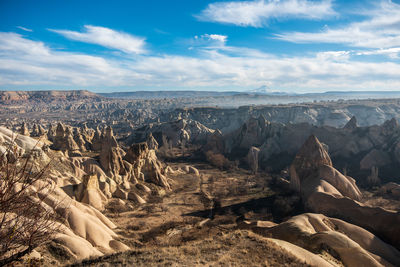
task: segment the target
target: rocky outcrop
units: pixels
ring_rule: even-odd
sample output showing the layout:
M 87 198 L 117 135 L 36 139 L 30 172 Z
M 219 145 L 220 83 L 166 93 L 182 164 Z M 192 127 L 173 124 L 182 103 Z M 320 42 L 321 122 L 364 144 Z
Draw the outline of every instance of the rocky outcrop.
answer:
M 45 135 L 46 133 L 46 132 L 42 125 L 39 124 L 39 125 L 35 123 L 33 126 L 32 130 L 30 134 L 31 137 L 40 137 Z
M 149 133 L 149 134 L 146 141 L 147 144 L 149 149 L 152 150 L 157 150 L 159 146 L 159 145 L 155 138 L 154 138 L 152 133 Z
M 234 133 L 235 137 L 233 140 L 232 144 L 229 144 L 230 147 L 234 147 L 245 148 L 252 146 L 260 146 L 263 144 L 265 136 L 269 135 L 270 130 L 268 126 L 269 122 L 268 123 L 262 115 L 257 118 L 251 118 L 243 124 L 241 128 L 240 128 Z
M 75 259 L 82 259 L 94 256 L 100 256 L 104 253 L 113 253 L 119 251 L 124 251 L 129 248 L 118 240 L 118 235 L 113 231 L 116 227 L 111 221 L 96 209 L 91 206 L 82 204 L 72 199 L 60 188 L 58 188 L 50 195 L 46 196 L 46 207 L 56 209 L 65 221 L 59 227 L 55 240 L 63 248 L 70 252 Z M 84 195 L 84 199 L 91 200 L 91 189 L 89 189 L 89 193 Z M 92 187 L 91 181 L 95 179 L 88 179 L 87 187 L 90 188 Z
M 357 122 L 357 120 L 355 116 L 353 116 L 346 124 L 343 128 L 349 130 L 353 130 L 357 128 L 358 127 Z
M 145 126 L 141 128 L 137 129 L 129 136 L 122 142 L 129 145 L 133 143 L 138 143 L 146 141 L 150 133 L 154 136 L 158 144 L 163 145 L 163 136 L 168 140 L 173 147 L 179 147 L 183 143 L 187 144 L 191 143 L 196 144 L 205 144 L 209 135 L 210 135 L 215 131 L 206 127 L 197 121 L 191 120 L 180 119 L 180 120 L 162 123 L 153 123 Z
M 322 246 L 329 253 L 334 256 L 339 257 L 346 266 L 398 266 L 400 263 L 400 252 L 390 245 L 386 243 L 372 233 L 362 228 L 339 219 L 327 217 L 321 214 L 306 213 L 292 218 L 276 226 L 270 227 L 268 229 L 258 228 L 254 230 L 269 236 L 287 241 L 311 251 L 318 251 Z
M 391 195 L 393 197 L 397 199 L 400 199 L 400 184 L 391 182 L 384 185 L 379 189 L 380 193 L 385 194 Z
M 0 158 L 6 156 L 10 158 L 17 158 L 21 156 L 26 156 L 28 155 L 32 157 L 34 161 L 32 162 L 36 165 L 40 163 L 47 163 L 50 159 L 44 151 L 45 144 L 42 142 L 25 135 L 20 135 L 4 127 L 0 127 Z
M 164 174 L 165 172 L 162 163 L 158 160 L 154 150 L 149 150 L 147 143 L 143 142 L 143 143 L 134 144 L 129 147 L 125 156 L 124 159 L 132 165 L 132 169 L 135 177 L 140 181 L 140 180 L 153 183 L 167 189 L 171 189 L 167 179 Z
M 391 244 L 399 248 L 400 246 L 400 214 L 380 208 L 367 206 L 359 202 L 362 196 L 353 178 L 343 175 L 333 167 L 327 151 L 315 136 L 310 136 L 298 153 L 290 169 L 291 180 L 294 184 L 294 187 L 300 191 L 304 205 L 310 211 L 340 218 L 369 230 Z
M 87 150 L 87 143 L 83 137 L 78 129 L 79 128 L 74 128 L 73 138 L 79 148 L 79 150 L 83 152 Z
M 24 122 L 23 122 L 19 131 L 20 134 L 22 135 L 29 136 L 30 134 L 29 135 L 29 130 L 27 124 Z
M 296 190 L 302 193 L 303 197 L 306 199 L 315 192 L 324 192 L 347 197 L 357 200 L 361 200 L 361 193 L 355 183 L 354 179 L 342 174 L 333 167 L 332 162 L 325 148 L 314 135 L 311 135 L 303 145 L 299 151 L 290 167 L 290 175 L 292 187 Z
M 351 130 L 347 128 L 319 127 L 305 123 L 301 124 L 291 124 L 285 125 L 277 123 L 266 122 L 265 124 L 258 119 L 252 119 L 236 131 L 222 136 L 218 139 L 223 141 L 220 147 L 223 147 L 224 151 L 219 153 L 231 158 L 244 159 L 249 151 L 250 147 L 255 146 L 260 148 L 259 158 L 260 166 L 271 169 L 273 171 L 279 171 L 285 168 L 291 164 L 291 158 L 295 156 L 301 146 L 307 139 L 310 135 L 314 135 L 325 144 L 329 147 L 330 156 L 336 163 L 338 169 L 342 169 L 346 168 L 350 174 L 356 176 L 364 182 L 369 174 L 372 167 L 378 167 L 381 178 L 385 182 L 391 181 L 392 177 L 396 176 L 395 168 L 400 162 L 400 127 L 397 126 L 396 120 L 391 120 L 384 124 L 379 126 L 359 127 L 354 128 L 353 120 Z M 208 146 L 210 150 L 216 142 Z
M 100 256 L 106 253 L 112 253 L 127 250 L 127 246 L 118 241 L 119 237 L 114 231 L 116 227 L 106 216 L 99 212 L 102 207 L 102 202 L 104 198 L 99 190 L 99 184 L 96 175 L 84 175 L 81 183 L 79 185 L 79 176 L 71 173 L 72 168 L 69 165 L 69 159 L 62 154 L 50 151 L 57 168 L 53 168 L 54 165 L 50 165 L 50 169 L 46 169 L 46 174 L 40 179 L 32 183 L 29 188 L 30 192 L 29 197 L 32 201 L 37 201 L 43 209 L 50 211 L 52 210 L 59 215 L 59 220 L 49 227 L 56 227 L 56 235 L 54 240 L 60 252 L 64 255 L 70 255 L 72 259 L 79 260 L 94 256 Z M 50 162 L 49 157 L 41 150 L 44 145 L 44 143 L 30 137 L 16 134 L 10 130 L 0 126 L 0 151 L 10 144 L 14 145 L 13 152 L 18 151 L 24 153 L 42 151 L 41 158 L 34 157 L 32 161 L 34 167 L 32 171 L 40 170 Z M 61 184 L 68 184 L 70 189 L 79 188 L 76 192 L 69 190 L 69 194 L 59 186 Z M 56 170 L 63 170 L 62 174 Z M 20 164 L 24 164 L 24 158 Z M 86 204 L 79 203 L 78 200 Z
M 114 177 L 119 180 L 118 176 L 123 175 L 127 174 L 126 173 L 125 167 L 122 159 L 125 153 L 121 148 L 117 147 L 113 147 L 107 144 L 103 144 L 102 149 L 100 153 L 100 159 L 99 161 L 102 168 L 108 176 L 113 177 Z
M 79 187 L 77 192 L 76 195 L 77 200 L 83 203 L 84 203 L 88 204 L 97 209 L 101 211 L 104 209 L 104 205 L 107 200 L 107 198 L 101 191 L 99 186 L 99 182 L 98 178 L 96 174 L 85 174 L 82 179 L 82 183 L 77 187 Z
M 332 162 L 327 152 L 323 146 L 315 136 L 311 135 L 306 141 L 300 149 L 295 158 L 290 168 L 291 182 L 296 189 L 297 187 L 299 192 L 301 189 L 300 185 L 308 178 L 319 172 L 319 167 L 325 165 L 332 166 Z
M 259 165 L 258 161 L 258 157 L 260 150 L 260 149 L 255 147 L 251 147 L 247 155 L 247 162 L 250 168 L 254 174 L 257 173 L 258 169 L 258 165 Z
M 68 151 L 79 151 L 79 147 L 76 143 L 72 135 L 72 131 L 70 127 L 66 126 L 65 127 L 62 123 L 58 123 L 56 130 L 56 134 L 53 139 L 53 145 L 50 147 L 55 150 Z
M 127 170 L 124 163 L 123 158 L 125 156 L 125 152 L 119 146 L 116 140 L 111 127 L 106 127 L 101 142 L 100 160 L 99 161 L 102 168 L 107 175 L 114 178 L 118 184 L 124 179 L 121 177 L 128 174 Z
M 100 151 L 102 148 L 103 137 L 101 132 L 98 127 L 96 129 L 93 136 L 92 141 L 92 150 L 95 151 Z

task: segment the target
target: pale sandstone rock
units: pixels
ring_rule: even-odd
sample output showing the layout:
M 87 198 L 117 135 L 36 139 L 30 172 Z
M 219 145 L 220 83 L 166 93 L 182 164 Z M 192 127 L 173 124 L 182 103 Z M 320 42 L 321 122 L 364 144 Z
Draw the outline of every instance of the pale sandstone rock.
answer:
M 273 237 L 285 240 L 301 247 L 312 250 L 316 249 L 322 244 L 327 246 L 338 254 L 345 265 L 350 266 L 390 266 L 390 264 L 397 266 L 400 261 L 400 253 L 395 248 L 384 242 L 371 233 L 364 229 L 341 220 L 327 217 L 321 214 L 315 214 L 308 213 L 293 217 L 287 221 L 280 224 L 275 227 L 263 230 L 265 234 L 272 234 Z

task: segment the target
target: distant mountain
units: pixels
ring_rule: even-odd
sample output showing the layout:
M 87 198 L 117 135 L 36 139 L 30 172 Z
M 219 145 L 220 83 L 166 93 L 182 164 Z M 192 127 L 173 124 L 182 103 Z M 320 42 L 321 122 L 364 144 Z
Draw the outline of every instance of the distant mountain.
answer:
M 184 98 L 205 97 L 209 97 L 230 96 L 234 95 L 243 94 L 241 92 L 237 92 L 231 91 L 227 92 L 209 91 L 133 91 L 131 92 L 121 92 L 103 93 L 99 93 L 100 96 L 111 98 L 117 98 L 140 99 L 149 99 L 172 98 Z
M 294 95 L 296 94 L 291 94 L 283 92 L 272 91 L 271 88 L 266 85 L 263 85 L 255 89 L 249 90 L 248 93 L 253 94 L 271 95 Z
M 266 85 L 263 85 L 255 89 L 254 89 L 247 91 L 250 93 L 268 94 L 270 92 L 270 88 Z

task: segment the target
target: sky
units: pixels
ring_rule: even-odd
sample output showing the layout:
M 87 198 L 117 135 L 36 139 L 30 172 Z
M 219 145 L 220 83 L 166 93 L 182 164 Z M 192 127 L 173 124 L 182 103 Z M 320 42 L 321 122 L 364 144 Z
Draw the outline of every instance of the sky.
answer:
M 251 0 L 247 1 L 167 0 L 117 0 L 113 1 L 97 0 L 0 0 L 0 90 L 57 90 L 85 89 L 97 92 L 160 90 L 246 91 L 261 88 L 276 91 L 297 93 L 335 91 L 381 91 L 400 90 L 400 1 L 378 0 L 353 1 L 337 0 Z

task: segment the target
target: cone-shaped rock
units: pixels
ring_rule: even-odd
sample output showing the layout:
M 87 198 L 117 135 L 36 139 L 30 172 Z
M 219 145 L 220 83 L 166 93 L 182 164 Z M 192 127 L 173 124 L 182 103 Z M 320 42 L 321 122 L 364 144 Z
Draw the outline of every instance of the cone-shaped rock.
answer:
M 300 149 L 295 158 L 290 168 L 291 180 L 295 189 L 299 189 L 298 187 L 302 181 L 308 178 L 308 177 L 317 173 L 320 166 L 325 165 L 332 166 L 332 162 L 329 156 L 322 143 L 312 134 L 306 141 Z
M 357 120 L 355 116 L 353 116 L 346 124 L 344 127 L 344 129 L 352 130 L 357 128 Z

